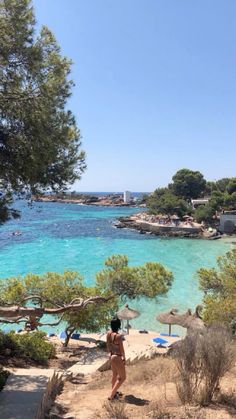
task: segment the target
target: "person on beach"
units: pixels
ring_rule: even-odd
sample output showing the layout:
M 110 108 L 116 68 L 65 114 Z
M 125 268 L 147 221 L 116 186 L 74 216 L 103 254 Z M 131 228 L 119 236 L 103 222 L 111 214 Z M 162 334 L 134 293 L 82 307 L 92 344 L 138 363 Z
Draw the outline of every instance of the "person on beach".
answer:
M 107 334 L 107 346 L 109 353 L 111 363 L 112 375 L 112 390 L 108 400 L 113 400 L 120 395 L 117 391 L 125 380 L 126 379 L 125 364 L 125 355 L 122 338 L 122 335 L 118 333 L 121 326 L 121 321 L 117 318 L 113 318 L 111 321 L 111 330 Z

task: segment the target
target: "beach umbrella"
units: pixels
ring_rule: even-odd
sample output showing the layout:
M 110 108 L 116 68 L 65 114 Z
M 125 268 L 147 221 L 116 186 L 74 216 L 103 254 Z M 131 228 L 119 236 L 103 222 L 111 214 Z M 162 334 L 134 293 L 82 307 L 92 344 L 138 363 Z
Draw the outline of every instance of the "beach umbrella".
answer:
M 192 219 L 193 221 L 193 217 L 189 215 L 185 215 L 181 218 L 186 219 Z
M 171 325 L 178 325 L 188 329 L 189 330 L 201 330 L 205 328 L 204 322 L 202 320 L 199 313 L 200 310 L 200 306 L 197 306 L 194 314 L 192 314 L 190 309 L 189 309 L 183 314 L 178 314 L 178 310 L 176 309 L 172 309 L 171 311 L 167 312 L 163 312 L 159 314 L 156 318 L 160 323 L 169 325 L 169 336 L 171 333 Z
M 171 220 L 179 220 L 180 218 L 176 215 L 175 214 L 169 218 L 173 219 Z
M 169 326 L 169 337 L 171 334 L 171 325 L 174 324 L 173 321 L 173 315 L 179 311 L 177 309 L 173 309 L 169 312 L 163 312 L 159 314 L 156 318 L 160 323 L 164 324 L 168 324 Z
M 127 320 L 127 332 L 129 335 L 129 321 L 139 316 L 141 314 L 136 310 L 132 310 L 134 309 L 129 308 L 128 304 L 126 304 L 124 309 L 121 310 L 117 312 L 117 315 L 119 319 L 123 320 Z

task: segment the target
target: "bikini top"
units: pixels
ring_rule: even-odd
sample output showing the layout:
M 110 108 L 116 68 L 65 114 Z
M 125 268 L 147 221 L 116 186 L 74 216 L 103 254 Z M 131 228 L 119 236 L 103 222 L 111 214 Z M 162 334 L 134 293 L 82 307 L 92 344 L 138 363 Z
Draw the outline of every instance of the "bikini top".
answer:
M 117 343 L 115 342 L 116 336 L 119 334 L 112 332 L 108 332 L 108 348 L 112 355 L 117 355 L 121 356 L 119 343 Z

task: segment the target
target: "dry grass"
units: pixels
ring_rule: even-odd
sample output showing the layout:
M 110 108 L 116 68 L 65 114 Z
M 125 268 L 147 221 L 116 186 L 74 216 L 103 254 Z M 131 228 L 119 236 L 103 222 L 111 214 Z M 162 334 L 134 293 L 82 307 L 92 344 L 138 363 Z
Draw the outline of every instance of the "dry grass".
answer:
M 87 386 L 88 390 L 94 390 L 104 388 L 108 386 L 110 387 L 111 377 L 111 371 L 106 371 L 102 372 L 98 372 L 94 374 L 93 373 L 92 380 Z
M 224 392 L 219 393 L 219 394 L 217 398 L 217 402 L 223 405 L 230 407 L 235 410 L 235 414 L 236 412 L 236 389 L 232 389 L 227 392 L 228 393 Z
M 151 404 L 150 408 L 145 417 L 152 419 L 204 419 L 206 418 L 206 414 L 203 409 L 194 406 L 194 407 L 190 406 L 178 409 L 174 408 L 168 408 L 166 404 L 165 403 L 160 401 L 161 402 L 156 402 Z
M 151 419 L 167 419 L 171 418 L 170 413 L 167 409 L 167 408 L 164 402 L 158 401 L 151 403 L 148 410 L 147 411 L 146 416 Z
M 235 413 L 236 396 L 235 392 L 236 376 L 236 368 L 234 367 L 227 373 L 222 382 L 222 390 L 225 393 L 218 393 L 218 399 L 214 398 L 214 403 L 208 407 L 204 407 L 193 405 L 182 405 L 177 393 L 175 384 L 177 371 L 176 364 L 176 360 L 171 358 L 158 356 L 154 359 L 147 361 L 143 361 L 131 366 L 127 366 L 127 379 L 121 388 L 123 395 L 119 401 L 115 401 L 111 403 L 106 401 L 110 391 L 111 385 L 111 371 L 102 372 L 98 372 L 83 384 L 73 385 L 69 382 L 67 382 L 60 398 L 72 410 L 67 413 L 76 418 L 91 419 L 91 417 L 97 417 L 101 419 L 203 419 L 219 419 L 235 417 Z M 230 391 L 231 386 L 235 389 Z
M 185 338 L 177 348 L 174 353 L 178 368 L 179 373 L 177 381 L 177 391 L 182 403 L 198 403 L 201 405 L 208 405 L 219 391 L 220 380 L 233 365 L 235 355 L 232 345 L 232 340 L 229 334 L 225 329 L 212 327 L 204 332 L 192 333 Z
M 176 364 L 174 360 L 170 358 L 160 356 L 152 360 L 146 361 L 141 361 L 137 364 L 126 367 L 127 375 L 127 379 L 125 383 L 126 386 L 132 386 L 142 382 L 143 384 L 153 382 L 154 385 L 173 381 L 176 376 L 177 372 Z M 110 387 L 111 375 L 111 371 L 107 371 L 103 372 L 98 372 L 93 376 L 93 380 L 88 386 L 89 389 L 97 389 L 107 387 L 107 383 Z
M 128 367 L 127 380 L 127 384 L 133 385 L 141 382 L 146 383 L 153 382 L 153 384 L 158 383 L 166 383 L 172 381 L 175 377 L 177 373 L 176 363 L 173 359 L 160 356 L 159 357 L 149 361 L 143 361 L 134 366 Z
M 100 417 L 102 418 L 111 419 L 129 419 L 129 418 L 125 404 L 118 401 L 112 401 L 114 402 L 109 402 L 105 403 L 103 407 L 104 409 L 104 415 Z

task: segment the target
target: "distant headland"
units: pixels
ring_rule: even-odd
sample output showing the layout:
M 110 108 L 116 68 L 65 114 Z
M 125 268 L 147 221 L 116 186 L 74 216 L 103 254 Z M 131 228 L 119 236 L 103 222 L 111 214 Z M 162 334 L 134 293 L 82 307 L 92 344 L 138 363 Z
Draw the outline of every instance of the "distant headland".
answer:
M 146 195 L 141 193 L 137 194 L 132 194 L 128 190 L 123 193 L 103 193 L 105 194 L 97 193 L 78 193 L 74 192 L 68 193 L 63 193 L 44 195 L 34 196 L 32 201 L 43 202 L 53 202 L 73 204 L 82 205 L 88 205 L 110 207 L 108 206 L 129 207 L 146 207 Z

